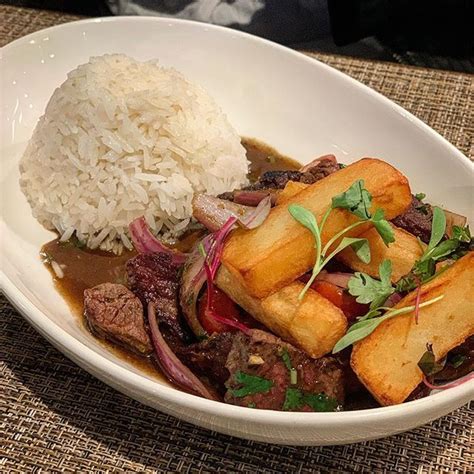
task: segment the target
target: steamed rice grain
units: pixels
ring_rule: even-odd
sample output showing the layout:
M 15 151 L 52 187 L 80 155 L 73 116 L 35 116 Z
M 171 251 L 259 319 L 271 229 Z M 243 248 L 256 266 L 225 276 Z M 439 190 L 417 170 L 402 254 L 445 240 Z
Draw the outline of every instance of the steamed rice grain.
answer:
M 194 193 L 203 192 L 214 195 L 240 187 L 247 182 L 248 163 L 238 135 L 214 101 L 202 88 L 189 82 L 177 71 L 160 67 L 155 61 L 139 62 L 124 55 L 107 55 L 93 58 L 68 74 L 67 80 L 55 91 L 38 123 L 20 163 L 20 183 L 35 216 L 47 229 L 57 230 L 65 241 L 74 235 L 90 247 L 120 252 L 123 246 L 131 247 L 127 224 L 143 214 L 152 229 L 166 236 L 178 234 L 185 228 L 192 214 L 191 203 Z

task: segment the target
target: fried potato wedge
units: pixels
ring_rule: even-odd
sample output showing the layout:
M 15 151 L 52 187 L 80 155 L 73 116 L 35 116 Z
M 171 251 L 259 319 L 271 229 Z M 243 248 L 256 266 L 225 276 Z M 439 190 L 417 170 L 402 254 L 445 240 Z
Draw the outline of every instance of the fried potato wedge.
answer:
M 347 328 L 347 321 L 342 311 L 318 293 L 310 289 L 306 294 L 302 302 L 297 299 L 304 285 L 296 281 L 264 299 L 258 299 L 250 296 L 234 277 L 225 267 L 221 267 L 217 275 L 216 284 L 232 299 L 255 318 L 283 339 L 299 347 L 315 359 L 330 352 L 337 341 L 344 335 Z
M 399 279 L 409 273 L 415 263 L 422 255 L 423 251 L 416 237 L 402 229 L 392 226 L 394 234 L 395 241 L 387 247 L 380 236 L 374 228 L 368 230 L 359 236 L 368 240 L 371 252 L 371 260 L 369 264 L 364 264 L 350 247 L 346 248 L 335 257 L 340 261 L 353 270 L 366 273 L 375 278 L 379 278 L 379 265 L 385 259 L 391 260 L 392 264 L 392 275 L 391 279 L 393 283 L 397 282 Z
M 426 349 L 426 344 L 431 343 L 437 360 L 442 359 L 448 351 L 460 344 L 474 333 L 474 252 L 470 252 L 440 275 L 422 287 L 421 302 L 443 295 L 443 299 L 420 310 L 417 325 L 413 313 L 401 315 L 385 321 L 370 335 L 355 345 L 351 357 L 351 366 L 361 381 L 382 405 L 390 405 L 402 403 L 422 380 L 422 373 L 417 364 Z M 396 309 L 415 304 L 416 292 L 412 292 L 400 301 L 395 307 Z
M 411 202 L 411 194 L 407 179 L 391 165 L 378 159 L 365 158 L 307 187 L 281 205 L 273 208 L 264 223 L 253 230 L 236 229 L 225 244 L 222 258 L 222 262 L 252 297 L 263 298 L 288 285 L 313 266 L 315 258 L 314 239 L 310 232 L 295 220 L 288 211 L 288 204 L 297 203 L 312 211 L 319 220 L 330 205 L 333 197 L 347 190 L 357 179 L 365 180 L 365 186 L 372 195 L 372 210 L 383 208 L 387 219 L 391 219 L 404 212 Z M 323 245 L 335 234 L 359 219 L 345 210 L 335 209 L 327 220 L 322 236 Z M 355 237 L 372 227 L 368 224 L 359 226 L 344 235 Z

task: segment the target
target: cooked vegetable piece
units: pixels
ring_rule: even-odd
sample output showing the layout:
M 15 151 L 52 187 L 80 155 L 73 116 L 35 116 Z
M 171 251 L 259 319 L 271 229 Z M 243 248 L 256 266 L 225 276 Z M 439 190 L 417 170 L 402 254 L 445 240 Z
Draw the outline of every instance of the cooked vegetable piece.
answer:
M 225 267 L 221 267 L 217 275 L 216 284 L 238 304 L 259 321 L 284 340 L 293 344 L 304 350 L 312 357 L 317 358 L 329 352 L 337 341 L 345 333 L 347 326 L 347 321 L 342 311 L 314 290 L 309 289 L 302 303 L 298 298 L 299 294 L 304 287 L 303 283 L 295 282 L 264 299 L 253 298 L 246 291 Z
M 280 205 L 286 202 L 301 191 L 310 185 L 302 182 L 289 181 L 286 185 L 284 189 L 279 192 L 276 199 L 276 205 Z
M 250 295 L 262 298 L 284 287 L 314 266 L 315 256 L 314 239 L 309 231 L 294 220 L 286 207 L 291 204 L 297 204 L 304 207 L 313 213 L 319 221 L 332 203 L 332 198 L 345 191 L 357 180 L 363 179 L 367 190 L 373 195 L 371 212 L 378 208 L 383 209 L 386 219 L 391 219 L 401 213 L 409 206 L 411 199 L 410 189 L 406 178 L 388 163 L 375 159 L 365 158 L 311 185 L 292 198 L 284 205 L 273 208 L 265 221 L 259 228 L 248 231 L 241 229 L 234 231 L 227 242 L 224 249 L 222 263 L 235 277 Z M 356 216 L 343 209 L 335 209 L 328 218 L 321 237 L 324 246 L 331 237 L 358 220 Z M 345 237 L 357 237 L 371 226 L 369 222 L 354 229 Z
M 418 366 L 418 362 L 426 350 L 426 344 L 430 342 L 437 361 L 443 358 L 449 350 L 457 346 L 474 333 L 474 251 L 469 253 L 421 288 L 421 302 L 440 296 L 445 296 L 434 304 L 420 309 L 418 325 L 415 321 L 413 312 L 389 319 L 380 324 L 374 332 L 354 346 L 351 358 L 351 365 L 361 381 L 382 405 L 391 405 L 403 402 L 422 380 L 423 373 Z M 393 309 L 406 307 L 415 303 L 416 292 L 412 292 L 399 302 Z

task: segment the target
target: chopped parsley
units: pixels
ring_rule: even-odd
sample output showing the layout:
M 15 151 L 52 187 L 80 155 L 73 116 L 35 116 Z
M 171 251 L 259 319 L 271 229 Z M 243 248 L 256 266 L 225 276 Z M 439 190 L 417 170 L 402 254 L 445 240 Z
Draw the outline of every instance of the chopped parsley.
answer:
M 428 215 L 429 214 L 429 210 L 430 206 L 427 204 L 422 203 L 421 205 L 416 207 L 415 209 L 420 212 L 424 214 L 424 215 Z
M 465 362 L 467 358 L 465 355 L 459 354 L 454 354 L 456 355 L 448 356 L 448 362 L 453 368 L 457 368 L 461 366 Z
M 452 237 L 462 243 L 471 243 L 472 238 L 471 235 L 469 226 L 462 227 L 460 226 L 454 225 L 452 228 Z
M 292 411 L 300 409 L 304 405 L 303 400 L 303 394 L 300 390 L 296 388 L 288 387 L 285 394 L 285 400 L 283 404 L 282 410 L 287 411 Z
M 444 364 L 437 362 L 432 348 L 432 344 L 427 343 L 426 348 L 427 349 L 422 356 L 418 362 L 418 366 L 425 376 L 430 376 L 434 375 L 444 369 Z
M 285 400 L 282 409 L 285 411 L 297 411 L 306 406 L 311 407 L 314 411 L 321 412 L 326 412 L 335 411 L 339 405 L 336 399 L 329 397 L 323 393 L 315 394 L 305 394 L 300 389 L 288 387 L 286 391 L 285 396 Z
M 425 193 L 417 193 L 415 196 L 418 201 L 423 201 L 425 199 L 426 195 Z
M 232 395 L 239 398 L 258 393 L 265 393 L 269 391 L 274 385 L 273 381 L 257 376 L 238 371 L 235 374 L 234 378 L 237 383 L 242 385 L 237 389 L 231 389 L 230 391 Z

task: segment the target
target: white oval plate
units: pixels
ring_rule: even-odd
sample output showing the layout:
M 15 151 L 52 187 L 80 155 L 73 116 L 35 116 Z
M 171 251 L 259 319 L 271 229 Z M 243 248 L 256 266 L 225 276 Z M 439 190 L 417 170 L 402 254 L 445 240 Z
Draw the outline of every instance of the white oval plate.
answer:
M 65 80 L 67 72 L 96 54 L 124 53 L 141 60 L 157 58 L 166 66 L 173 66 L 204 87 L 219 103 L 241 135 L 256 137 L 304 163 L 318 155 L 333 153 L 345 163 L 367 156 L 377 156 L 395 165 L 410 178 L 413 189 L 426 192 L 431 200 L 472 218 L 472 166 L 468 159 L 426 125 L 387 99 L 330 67 L 276 44 L 228 29 L 193 22 L 141 17 L 120 17 L 87 20 L 50 28 L 17 40 L 2 49 L 1 160 L 2 217 L 0 222 L 1 246 L 1 284 L 8 298 L 37 330 L 68 357 L 101 380 L 139 401 L 197 425 L 248 439 L 295 445 L 316 445 L 350 443 L 389 435 L 415 427 L 446 414 L 469 401 L 473 394 L 474 382 L 419 400 L 398 406 L 342 413 L 286 413 L 243 408 L 210 401 L 184 393 L 146 375 L 104 349 L 79 323 L 55 289 L 50 276 L 38 258 L 39 247 L 54 236 L 36 222 L 18 184 L 18 160 L 53 90 Z

